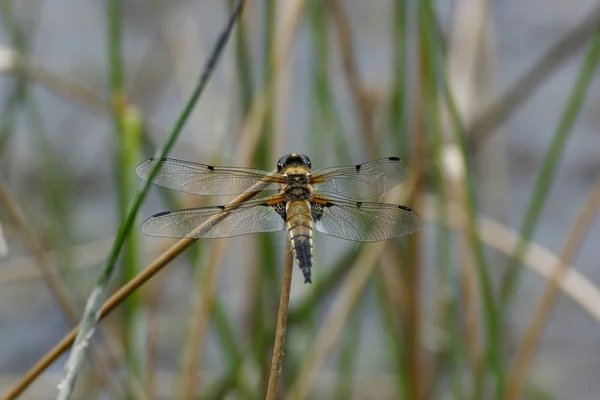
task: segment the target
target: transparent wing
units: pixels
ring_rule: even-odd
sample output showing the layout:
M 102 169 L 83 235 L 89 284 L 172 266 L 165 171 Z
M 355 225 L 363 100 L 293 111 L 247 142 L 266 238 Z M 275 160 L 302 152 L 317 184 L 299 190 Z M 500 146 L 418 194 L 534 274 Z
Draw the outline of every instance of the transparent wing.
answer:
M 363 242 L 373 242 L 395 238 L 413 233 L 419 230 L 422 225 L 422 220 L 412 209 L 400 205 L 381 203 L 359 202 L 329 199 L 327 203 L 323 205 L 313 203 L 313 217 L 316 230 L 329 235 L 344 239 Z
M 151 217 L 144 221 L 141 227 L 143 233 L 151 236 L 174 237 L 216 238 L 229 237 L 259 232 L 268 232 L 284 230 L 285 224 L 284 218 L 276 210 L 286 203 L 273 204 L 274 201 L 283 201 L 279 196 L 275 196 L 268 198 L 263 198 L 234 205 L 197 208 L 162 212 Z
M 314 188 L 318 193 L 326 195 L 339 196 L 358 200 L 378 197 L 390 189 L 398 185 L 406 177 L 408 170 L 406 163 L 402 160 L 396 157 L 390 157 L 352 166 L 327 168 L 316 171 L 309 176 L 309 181 Z
M 232 167 L 218 167 L 174 159 L 165 159 L 152 182 L 168 188 L 195 194 L 206 195 L 232 195 L 247 192 L 254 185 L 261 182 L 262 187 L 251 191 L 266 190 L 279 190 L 281 183 L 285 182 L 285 178 L 281 175 L 274 175 L 267 171 L 255 169 Z M 151 158 L 140 163 L 136 169 L 136 173 L 142 178 L 147 179 L 151 171 L 160 160 Z

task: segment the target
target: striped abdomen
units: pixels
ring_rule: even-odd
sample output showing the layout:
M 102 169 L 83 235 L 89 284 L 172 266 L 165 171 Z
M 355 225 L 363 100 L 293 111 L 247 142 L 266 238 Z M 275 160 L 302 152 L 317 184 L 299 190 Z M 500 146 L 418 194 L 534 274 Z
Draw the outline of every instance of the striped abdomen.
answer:
M 311 283 L 311 269 L 313 261 L 313 243 L 312 239 L 313 233 L 313 226 L 310 203 L 306 200 L 293 200 L 288 202 L 286 207 L 287 227 L 293 251 L 298 264 L 304 275 L 305 283 Z

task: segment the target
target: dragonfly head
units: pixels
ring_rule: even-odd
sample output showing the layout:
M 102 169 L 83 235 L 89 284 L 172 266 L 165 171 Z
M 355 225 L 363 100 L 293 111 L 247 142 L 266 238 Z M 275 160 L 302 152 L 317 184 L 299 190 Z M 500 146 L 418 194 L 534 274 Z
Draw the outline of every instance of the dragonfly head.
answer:
M 278 161 L 277 166 L 277 171 L 280 173 L 286 173 L 289 168 L 305 170 L 305 172 L 310 172 L 312 167 L 311 160 L 305 155 L 301 155 L 293 153 L 281 157 Z

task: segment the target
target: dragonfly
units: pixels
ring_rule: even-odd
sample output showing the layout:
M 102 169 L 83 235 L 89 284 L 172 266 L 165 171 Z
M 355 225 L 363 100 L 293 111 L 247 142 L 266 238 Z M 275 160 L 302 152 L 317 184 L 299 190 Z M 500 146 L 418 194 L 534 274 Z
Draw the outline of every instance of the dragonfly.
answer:
M 294 257 L 304 276 L 304 283 L 312 283 L 311 272 L 314 258 L 313 237 L 314 230 L 338 238 L 360 242 L 373 242 L 391 239 L 414 233 L 422 227 L 422 220 L 412 208 L 401 205 L 364 201 L 379 197 L 402 181 L 408 173 L 407 163 L 397 157 L 389 157 L 356 165 L 325 168 L 313 171 L 310 159 L 305 155 L 292 153 L 279 158 L 275 172 L 239 167 L 215 166 L 168 158 L 162 159 L 150 158 L 140 163 L 135 170 L 142 179 L 148 179 L 157 163 L 162 163 L 152 181 L 160 186 L 198 195 L 231 195 L 249 192 L 276 191 L 277 193 L 233 204 L 159 212 L 142 222 L 141 230 L 145 235 L 162 237 L 221 238 L 261 232 L 271 232 L 287 230 Z

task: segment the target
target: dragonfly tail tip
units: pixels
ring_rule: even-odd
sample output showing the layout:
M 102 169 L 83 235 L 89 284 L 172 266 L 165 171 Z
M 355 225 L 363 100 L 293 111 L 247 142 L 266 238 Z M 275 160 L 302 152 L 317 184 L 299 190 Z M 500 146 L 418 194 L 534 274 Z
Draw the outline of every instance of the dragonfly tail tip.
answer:
M 304 281 L 305 285 L 307 283 L 312 283 L 311 275 L 311 271 L 310 268 L 306 268 L 302 270 L 302 271 L 304 275 L 305 280 Z

